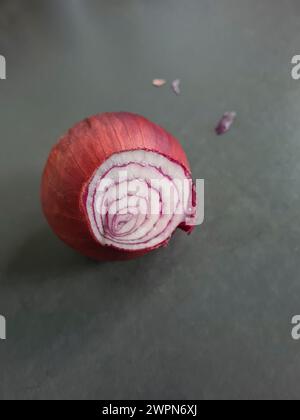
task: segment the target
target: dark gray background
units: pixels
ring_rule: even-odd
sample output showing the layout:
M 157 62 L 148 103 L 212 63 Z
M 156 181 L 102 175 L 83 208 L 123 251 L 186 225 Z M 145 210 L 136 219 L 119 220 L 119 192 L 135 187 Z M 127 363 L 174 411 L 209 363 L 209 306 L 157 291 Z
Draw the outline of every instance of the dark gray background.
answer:
M 33 1 L 1 0 L 0 5 L 0 53 L 6 55 L 8 80 L 0 82 L 0 198 L 1 235 L 0 248 L 0 313 L 7 318 L 7 341 L 0 341 L 0 398 L 166 399 L 298 398 L 300 382 L 300 343 L 291 339 L 291 317 L 300 313 L 300 266 L 299 223 L 300 201 L 300 83 L 291 79 L 291 57 L 300 53 L 300 0 L 181 0 Z M 194 177 L 206 179 L 206 221 L 190 238 L 178 231 L 169 247 L 135 261 L 97 264 L 75 254 L 54 237 L 42 216 L 39 201 L 39 188 L 41 172 L 51 146 L 68 127 L 89 114 L 119 110 L 138 112 L 164 126 L 181 140 L 191 161 Z M 224 137 L 216 137 L 213 129 L 221 113 L 235 109 L 239 115 L 233 129 Z M 154 77 L 182 78 L 182 96 L 176 97 L 168 87 L 156 89 L 150 85 Z

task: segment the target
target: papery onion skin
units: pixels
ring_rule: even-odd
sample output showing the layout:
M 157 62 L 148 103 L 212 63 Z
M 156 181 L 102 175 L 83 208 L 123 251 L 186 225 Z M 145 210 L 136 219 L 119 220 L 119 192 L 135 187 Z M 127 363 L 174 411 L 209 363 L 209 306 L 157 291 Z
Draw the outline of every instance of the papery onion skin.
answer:
M 58 237 L 71 247 L 84 255 L 97 260 L 125 260 L 144 255 L 153 249 L 167 244 L 170 238 L 154 247 L 136 250 L 121 250 L 112 246 L 102 246 L 96 239 L 93 233 L 88 219 L 85 205 L 87 190 L 93 176 L 99 167 L 114 154 L 127 151 L 140 150 L 145 150 L 158 153 L 179 164 L 185 170 L 187 178 L 191 178 L 190 166 L 184 151 L 178 141 L 170 134 L 162 128 L 139 115 L 123 112 L 117 113 L 106 113 L 93 116 L 80 122 L 70 129 L 66 135 L 61 138 L 50 154 L 42 177 L 41 194 L 41 199 L 43 211 L 49 224 Z M 179 227 L 188 232 L 194 227 L 183 222 Z M 193 203 L 195 206 L 195 198 L 193 194 Z

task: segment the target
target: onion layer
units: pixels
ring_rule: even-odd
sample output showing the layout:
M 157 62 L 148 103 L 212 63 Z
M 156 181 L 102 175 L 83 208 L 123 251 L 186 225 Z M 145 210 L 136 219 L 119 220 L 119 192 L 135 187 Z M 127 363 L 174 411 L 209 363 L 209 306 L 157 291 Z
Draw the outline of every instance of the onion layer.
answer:
M 51 152 L 43 174 L 41 191 L 42 205 L 46 218 L 57 236 L 70 246 L 85 255 L 98 260 L 128 259 L 142 255 L 167 243 L 178 226 L 188 232 L 193 229 L 196 203 L 194 189 L 189 166 L 186 156 L 178 141 L 162 128 L 138 115 L 126 113 L 107 113 L 91 117 L 77 124 L 61 139 Z

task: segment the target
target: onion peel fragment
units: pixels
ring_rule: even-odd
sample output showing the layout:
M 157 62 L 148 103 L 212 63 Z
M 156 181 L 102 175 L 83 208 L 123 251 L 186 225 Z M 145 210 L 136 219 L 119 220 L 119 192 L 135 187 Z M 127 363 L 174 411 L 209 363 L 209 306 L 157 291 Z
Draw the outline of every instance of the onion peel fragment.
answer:
M 237 115 L 236 112 L 232 111 L 233 112 L 225 112 L 215 129 L 216 133 L 216 134 L 221 135 L 226 133 L 227 132 L 228 132 L 235 120 Z
M 161 87 L 165 85 L 166 84 L 166 80 L 164 79 L 152 79 L 154 80 L 152 82 L 153 86 L 157 87 Z

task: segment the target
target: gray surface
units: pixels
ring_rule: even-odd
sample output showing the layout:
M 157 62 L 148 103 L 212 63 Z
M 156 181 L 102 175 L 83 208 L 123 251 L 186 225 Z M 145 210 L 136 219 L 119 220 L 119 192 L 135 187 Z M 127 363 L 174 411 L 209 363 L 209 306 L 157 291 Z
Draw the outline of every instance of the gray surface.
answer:
M 127 399 L 154 398 L 298 398 L 300 378 L 300 343 L 291 340 L 291 316 L 300 313 L 300 268 L 299 223 L 300 201 L 300 83 L 290 79 L 291 57 L 300 53 L 300 4 L 298 0 L 190 0 L 24 1 L 0 1 L 0 53 L 5 54 L 8 62 L 8 79 L 0 82 L 0 120 L 1 146 L 0 161 L 1 231 L 0 254 L 0 313 L 7 317 L 8 339 L 0 342 L 0 398 L 123 398 Z M 90 114 L 114 109 L 138 112 L 159 123 L 180 138 L 191 160 L 194 176 L 206 180 L 206 222 L 189 238 L 179 231 L 168 248 L 132 262 L 96 264 L 74 253 L 58 241 L 49 230 L 41 214 L 39 203 L 40 174 L 51 146 L 71 124 Z M 220 115 L 226 110 L 237 110 L 237 123 L 227 137 L 217 138 L 212 130 Z M 177 98 L 167 87 L 159 90 L 150 86 L 153 77 L 181 78 L 183 95 Z

